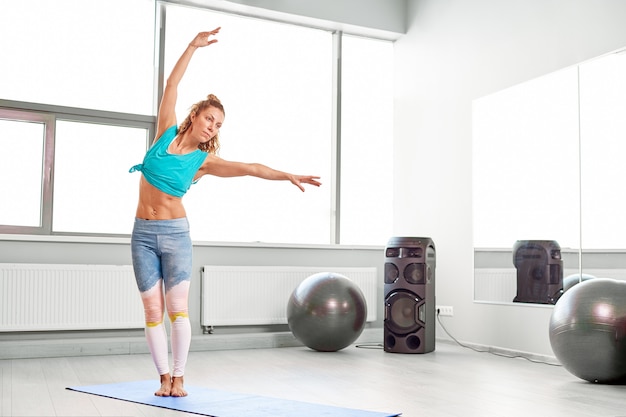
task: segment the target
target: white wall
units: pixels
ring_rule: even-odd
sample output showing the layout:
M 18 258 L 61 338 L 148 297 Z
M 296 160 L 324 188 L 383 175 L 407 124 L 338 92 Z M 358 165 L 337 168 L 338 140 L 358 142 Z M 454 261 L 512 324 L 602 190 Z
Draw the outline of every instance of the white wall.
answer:
M 430 236 L 434 239 L 437 250 L 436 292 L 438 304 L 454 306 L 454 318 L 442 318 L 455 338 L 463 341 L 552 356 L 548 335 L 548 324 L 552 308 L 545 306 L 474 304 L 473 299 L 471 120 L 471 102 L 476 98 L 613 50 L 626 46 L 626 1 L 615 0 L 408 0 L 408 33 L 396 41 L 395 54 L 396 79 L 395 104 L 395 188 L 394 235 Z M 444 336 L 438 327 L 438 338 Z

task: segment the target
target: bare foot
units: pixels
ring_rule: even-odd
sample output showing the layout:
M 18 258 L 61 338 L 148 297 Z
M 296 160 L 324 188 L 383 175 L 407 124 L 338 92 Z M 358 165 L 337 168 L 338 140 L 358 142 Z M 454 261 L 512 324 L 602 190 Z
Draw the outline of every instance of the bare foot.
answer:
M 171 395 L 172 387 L 172 382 L 170 374 L 169 373 L 160 376 L 161 386 L 159 390 L 155 392 L 156 397 L 157 396 L 165 397 Z
M 170 395 L 174 397 L 184 397 L 188 395 L 188 393 L 183 389 L 184 380 L 182 376 L 180 377 L 173 377 L 172 380 L 171 392 Z

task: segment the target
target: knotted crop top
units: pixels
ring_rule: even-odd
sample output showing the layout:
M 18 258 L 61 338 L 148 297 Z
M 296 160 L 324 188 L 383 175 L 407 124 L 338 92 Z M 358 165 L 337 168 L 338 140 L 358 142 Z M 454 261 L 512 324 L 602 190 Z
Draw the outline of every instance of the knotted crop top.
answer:
M 208 153 L 198 149 L 192 152 L 185 154 L 173 154 L 168 152 L 168 148 L 178 133 L 178 128 L 174 125 L 167 129 L 162 135 L 150 148 L 147 152 L 142 163 L 132 167 L 129 172 L 141 171 L 148 182 L 161 191 L 170 195 L 177 197 L 183 197 L 190 187 L 197 172 L 207 157 Z

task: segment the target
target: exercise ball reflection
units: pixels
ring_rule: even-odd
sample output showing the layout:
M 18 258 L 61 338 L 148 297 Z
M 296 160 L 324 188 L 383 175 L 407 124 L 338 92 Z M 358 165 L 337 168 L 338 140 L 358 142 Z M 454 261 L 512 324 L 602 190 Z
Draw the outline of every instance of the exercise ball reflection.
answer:
M 291 295 L 288 302 L 287 313 L 289 327 L 294 336 L 307 347 L 319 351 L 328 352 L 341 350 L 355 341 L 363 331 L 367 314 L 367 308 L 365 299 L 361 290 L 352 280 L 338 273 L 323 272 L 310 276 L 301 282 Z
M 568 276 L 563 279 L 563 292 L 565 292 L 581 282 L 588 281 L 586 280 L 597 278 L 594 276 L 589 274 L 581 273 L 583 274 L 576 273 Z
M 615 383 L 626 379 L 626 282 L 604 278 L 595 278 L 577 284 L 565 292 L 555 305 L 550 320 L 549 333 L 551 346 L 556 357 L 569 372 L 580 378 L 591 382 L 604 383 Z

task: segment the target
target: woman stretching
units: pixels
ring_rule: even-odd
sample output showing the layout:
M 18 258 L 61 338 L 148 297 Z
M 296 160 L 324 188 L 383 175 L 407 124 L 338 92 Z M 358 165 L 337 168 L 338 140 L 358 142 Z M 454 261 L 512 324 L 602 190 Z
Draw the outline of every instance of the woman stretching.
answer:
M 160 387 L 154 394 L 158 396 L 186 396 L 183 379 L 191 338 L 191 329 L 188 313 L 188 296 L 192 271 L 192 245 L 186 213 L 181 199 L 193 182 L 205 175 L 224 177 L 253 176 L 268 180 L 288 180 L 304 192 L 304 184 L 319 186 L 318 176 L 296 175 L 278 171 L 261 164 L 226 161 L 217 156 L 219 145 L 219 130 L 224 121 L 225 113 L 221 102 L 213 95 L 193 105 L 187 118 L 178 126 L 175 114 L 178 86 L 195 51 L 218 41 L 213 37 L 219 32 L 218 28 L 208 32 L 201 32 L 191 41 L 174 67 L 167 81 L 158 112 L 155 141 L 146 154 L 142 163 L 131 168 L 130 172 L 141 171 L 139 199 L 131 241 L 133 268 L 145 311 L 145 332 L 148 345 L 160 378 Z M 163 322 L 166 308 L 171 324 L 171 344 L 173 367 L 170 374 L 166 328 Z

